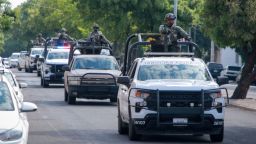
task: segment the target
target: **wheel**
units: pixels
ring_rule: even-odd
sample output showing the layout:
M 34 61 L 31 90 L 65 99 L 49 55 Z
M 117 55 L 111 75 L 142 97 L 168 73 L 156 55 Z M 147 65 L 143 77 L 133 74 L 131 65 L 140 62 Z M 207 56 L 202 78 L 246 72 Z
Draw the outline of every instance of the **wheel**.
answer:
M 28 72 L 28 69 L 26 65 L 25 66 L 25 72 Z
M 110 98 L 110 102 L 113 103 L 117 102 L 117 98 L 116 97 L 114 98 Z
M 74 105 L 76 102 L 76 97 L 72 97 L 68 92 L 68 104 Z
M 22 69 L 20 68 L 18 68 L 18 71 L 22 71 Z
M 43 79 L 42 78 L 43 86 L 44 88 L 49 87 L 49 83 L 47 82 Z
M 214 134 L 210 135 L 210 138 L 211 142 L 222 142 L 224 137 L 224 126 L 223 126 L 220 133 L 218 134 Z
M 41 76 L 41 72 L 39 71 L 37 71 L 37 76 L 40 77 Z
M 43 80 L 41 76 L 41 86 L 43 86 Z
M 123 134 L 127 134 L 128 130 L 127 124 L 123 122 L 120 114 L 120 108 L 118 104 L 118 133 L 122 135 Z
M 68 100 L 68 94 L 64 86 L 64 101 L 67 102 Z
M 129 124 L 129 139 L 132 140 L 138 140 L 139 139 L 141 135 L 137 134 L 135 128 L 135 127 L 132 120 L 131 119 L 130 117 Z
M 33 73 L 33 69 L 29 67 L 28 71 L 31 73 Z

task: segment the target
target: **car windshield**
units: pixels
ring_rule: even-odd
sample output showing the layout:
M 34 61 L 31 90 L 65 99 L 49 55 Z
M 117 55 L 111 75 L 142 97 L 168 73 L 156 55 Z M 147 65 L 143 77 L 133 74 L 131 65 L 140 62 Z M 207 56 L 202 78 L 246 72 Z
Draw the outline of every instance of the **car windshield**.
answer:
M 75 62 L 74 61 L 73 69 L 89 69 L 106 70 L 118 70 L 119 68 L 117 63 L 116 60 L 110 57 L 88 57 L 84 58 L 77 58 Z
M 229 66 L 228 69 L 234 71 L 240 71 L 241 69 L 241 67 L 233 66 Z
M 0 82 L 0 111 L 10 111 L 14 110 L 14 108 L 10 92 L 8 87 L 6 83 L 2 82 Z
M 31 55 L 39 55 L 44 51 L 42 50 L 32 50 L 31 53 Z
M 18 59 L 19 57 L 19 55 L 13 55 L 12 54 L 11 59 Z
M 184 64 L 156 64 L 152 65 L 141 65 L 139 69 L 138 76 L 138 80 L 145 81 L 145 80 L 160 79 L 181 79 L 198 80 L 202 80 L 206 81 L 210 80 L 210 78 L 209 74 L 204 66 L 200 66 Z
M 9 72 L 4 72 L 4 76 L 6 76 L 6 77 L 12 86 L 16 86 L 15 82 L 11 73 Z
M 68 59 L 69 55 L 69 52 L 50 52 L 52 53 L 48 53 L 47 59 L 51 60 L 52 59 Z

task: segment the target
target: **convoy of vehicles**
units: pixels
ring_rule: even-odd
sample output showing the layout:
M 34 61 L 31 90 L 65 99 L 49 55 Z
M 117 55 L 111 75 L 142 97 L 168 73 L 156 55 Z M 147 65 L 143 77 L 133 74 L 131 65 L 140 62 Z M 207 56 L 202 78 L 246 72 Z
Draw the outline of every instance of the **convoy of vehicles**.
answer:
M 143 41 L 143 36 L 150 37 L 148 34 L 136 34 L 129 37 L 126 46 L 124 64 L 124 69 L 122 72 L 122 76 L 118 77 L 117 82 L 119 83 L 118 100 L 118 132 L 123 135 L 128 129 L 128 135 L 131 140 L 137 140 L 141 135 L 166 134 L 187 134 L 198 135 L 209 134 L 212 142 L 220 142 L 223 140 L 224 132 L 224 115 L 226 103 L 222 94 L 224 89 L 228 100 L 226 88 L 220 88 L 218 84 L 214 81 L 205 64 L 201 59 L 193 57 L 192 53 L 183 53 L 153 52 L 145 54 L 141 57 L 132 60 L 131 57 L 132 51 L 137 49 L 141 46 L 150 46 L 152 52 L 155 46 L 159 47 L 161 44 L 153 42 L 149 42 Z M 196 45 L 191 42 L 178 43 L 180 47 L 186 45 L 190 47 Z M 139 39 L 134 43 L 130 43 L 135 38 Z
M 226 66 L 223 72 L 222 72 L 224 76 L 228 77 L 229 80 L 231 80 L 235 81 L 241 70 L 241 66 L 235 66 L 230 65 Z

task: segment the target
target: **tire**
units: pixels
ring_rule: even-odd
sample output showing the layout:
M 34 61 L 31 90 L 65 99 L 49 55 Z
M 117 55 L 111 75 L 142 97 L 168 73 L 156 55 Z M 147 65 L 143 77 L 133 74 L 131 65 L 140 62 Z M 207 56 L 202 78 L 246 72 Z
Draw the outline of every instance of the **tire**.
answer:
M 222 142 L 224 137 L 224 126 L 223 126 L 220 133 L 218 134 L 214 134 L 210 135 L 210 138 L 211 142 Z
M 41 76 L 41 86 L 43 86 L 43 80 Z
M 22 69 L 20 68 L 18 68 L 18 71 L 22 71 Z
M 112 103 L 116 103 L 117 102 L 117 98 L 110 98 L 110 102 Z
M 41 76 L 41 72 L 39 71 L 37 71 L 37 76 L 40 77 Z
M 129 134 L 128 132 L 129 138 L 130 140 L 135 141 L 140 139 L 141 135 L 137 134 L 135 128 L 135 127 L 132 120 L 131 119 L 130 117 L 129 124 Z
M 25 72 L 28 72 L 28 69 L 26 65 L 25 66 Z
M 123 122 L 120 114 L 120 108 L 118 103 L 118 133 L 122 135 L 125 134 L 127 134 L 128 130 L 127 124 Z
M 33 73 L 33 69 L 29 67 L 29 69 L 28 69 L 30 73 Z
M 42 80 L 44 89 L 45 88 L 49 87 L 49 83 L 48 83 L 43 79 Z
M 72 97 L 68 92 L 68 101 L 67 99 L 68 103 L 68 104 L 73 105 L 77 104 L 76 103 L 76 97 Z
M 68 100 L 68 94 L 64 86 L 64 101 L 67 102 Z

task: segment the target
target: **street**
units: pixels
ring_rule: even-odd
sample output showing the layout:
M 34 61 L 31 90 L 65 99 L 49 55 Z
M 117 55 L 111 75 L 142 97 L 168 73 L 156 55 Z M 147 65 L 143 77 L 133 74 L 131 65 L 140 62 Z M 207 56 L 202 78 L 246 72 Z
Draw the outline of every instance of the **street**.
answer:
M 48 88 L 42 88 L 40 85 L 40 78 L 36 77 L 36 73 L 25 73 L 24 70 L 20 72 L 15 69 L 12 69 L 16 76 L 18 81 L 28 83 L 28 88 L 23 89 L 25 101 L 34 102 L 38 107 L 37 112 L 32 113 L 28 113 L 28 117 L 30 124 L 30 129 L 28 141 L 29 144 L 102 144 L 147 143 L 209 143 L 210 139 L 208 135 L 205 135 L 201 137 L 187 136 L 144 136 L 141 141 L 136 142 L 130 141 L 127 135 L 119 135 L 117 131 L 117 109 L 116 104 L 111 104 L 108 99 L 103 101 L 87 100 L 78 100 L 77 105 L 69 105 L 64 102 L 64 90 L 63 85 L 55 85 Z M 235 107 L 229 107 L 226 109 L 225 124 L 225 135 L 223 143 L 233 144 L 238 143 L 236 144 L 245 143 L 243 144 L 255 143 L 256 139 L 255 135 L 256 131 L 256 112 L 237 108 Z

